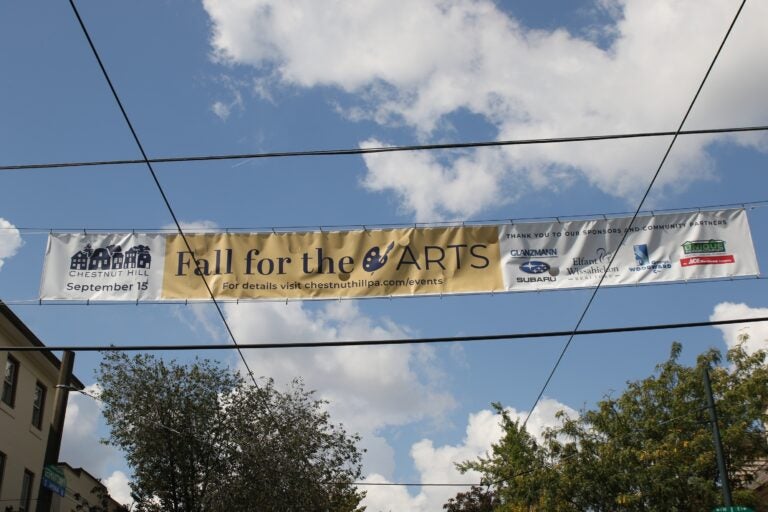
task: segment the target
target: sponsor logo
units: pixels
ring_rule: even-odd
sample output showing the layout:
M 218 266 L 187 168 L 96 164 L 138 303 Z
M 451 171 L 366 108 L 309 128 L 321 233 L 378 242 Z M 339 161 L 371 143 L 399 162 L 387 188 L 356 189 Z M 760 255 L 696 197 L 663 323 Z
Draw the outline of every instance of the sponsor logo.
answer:
M 655 273 L 662 271 L 667 270 L 672 268 L 671 262 L 667 260 L 653 260 L 650 258 L 647 244 L 633 245 L 633 250 L 637 266 L 629 267 L 630 272 L 651 271 Z
M 532 276 L 530 277 L 517 277 L 516 280 L 517 283 L 533 283 L 552 282 L 556 282 L 557 278 L 553 276 Z
M 735 263 L 735 256 L 728 254 L 723 255 L 707 256 L 695 256 L 687 258 L 681 258 L 680 263 L 682 267 L 705 265 L 730 264 Z
M 697 240 L 695 241 L 687 241 L 682 244 L 683 250 L 685 254 L 695 254 L 718 253 L 724 253 L 726 250 L 724 241 L 720 240 Z
M 646 244 L 640 245 L 634 245 L 633 247 L 634 255 L 638 266 L 646 265 L 649 263 L 649 259 L 648 248 Z
M 549 271 L 551 267 L 545 262 L 532 260 L 524 263 L 519 266 L 520 270 L 529 274 L 540 274 Z
M 721 240 L 698 240 L 694 241 L 687 241 L 681 245 L 685 255 L 693 254 L 693 256 L 679 259 L 681 267 L 708 265 L 733 264 L 736 260 L 733 254 L 724 254 L 726 250 L 725 242 Z
M 613 254 L 601 247 L 595 250 L 594 257 L 577 256 L 572 259 L 572 266 L 565 268 L 570 280 L 588 280 L 597 278 L 605 273 L 607 277 L 618 275 L 619 270 L 619 266 L 608 266 Z
M 536 275 L 529 277 L 516 277 L 516 283 L 531 283 L 556 282 L 559 274 L 559 268 L 555 267 L 551 267 L 548 263 L 540 261 L 533 260 L 520 264 L 519 268 L 524 272 Z M 549 275 L 541 275 L 545 273 Z
M 520 249 L 510 249 L 510 256 L 513 258 L 523 258 L 527 259 L 532 258 L 553 258 L 558 256 L 558 252 L 557 248 L 538 248 L 536 249 L 526 248 Z

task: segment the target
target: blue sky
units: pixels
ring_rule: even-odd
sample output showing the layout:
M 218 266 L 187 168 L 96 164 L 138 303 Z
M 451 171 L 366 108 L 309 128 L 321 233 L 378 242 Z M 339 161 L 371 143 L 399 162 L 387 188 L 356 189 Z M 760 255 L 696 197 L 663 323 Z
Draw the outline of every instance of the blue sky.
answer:
M 675 129 L 736 10 L 738 2 L 637 0 L 498 2 L 460 0 L 411 2 L 213 1 L 165 2 L 79 2 L 79 9 L 148 154 L 153 157 L 543 137 Z M 179 218 L 190 227 L 318 226 L 581 215 L 634 210 L 669 140 L 645 139 L 496 149 L 384 155 L 157 164 L 157 173 Z M 333 417 L 361 432 L 369 452 L 364 473 L 373 481 L 445 482 L 473 480 L 456 474 L 451 463 L 482 453 L 498 433 L 488 405 L 496 400 L 526 415 L 565 339 L 432 346 L 314 351 L 263 351 L 246 355 L 259 374 L 285 381 L 299 375 L 331 403 Z M 0 21 L 0 152 L 3 164 L 135 158 L 140 156 L 66 2 L 4 3 Z M 240 341 L 322 340 L 394 336 L 443 336 L 571 329 L 589 298 L 588 290 L 482 296 L 226 306 L 225 311 Z M 6 228 L 0 236 L 0 298 L 13 303 L 36 299 L 48 229 L 158 229 L 172 222 L 144 165 L 0 172 L 0 218 Z M 550 424 L 557 408 L 579 409 L 647 374 L 666 357 L 672 340 L 682 341 L 687 362 L 712 345 L 724 349 L 740 327 L 577 338 L 571 347 L 531 422 L 534 427 Z M 768 141 L 764 135 L 706 136 L 681 137 L 649 198 L 649 209 L 679 208 L 767 201 L 765 166 Z M 47 343 L 176 343 L 228 341 L 211 305 L 42 306 L 18 304 L 13 310 Z M 768 307 L 763 280 L 601 290 L 585 321 L 587 328 L 751 316 Z M 764 3 L 748 3 L 685 128 L 768 125 L 768 107 L 762 99 L 768 74 L 767 43 L 760 23 L 768 14 Z M 112 482 L 117 493 L 128 470 L 119 455 L 108 448 L 82 449 L 103 431 L 95 403 L 75 397 L 64 456 Z M 376 488 L 369 490 L 369 510 L 436 510 L 455 490 Z M 759 262 L 766 267 L 768 210 L 758 207 L 748 212 Z M 79 354 L 75 373 L 91 384 L 97 355 Z M 752 325 L 753 346 L 765 345 L 766 329 Z M 235 356 L 204 352 L 237 367 Z

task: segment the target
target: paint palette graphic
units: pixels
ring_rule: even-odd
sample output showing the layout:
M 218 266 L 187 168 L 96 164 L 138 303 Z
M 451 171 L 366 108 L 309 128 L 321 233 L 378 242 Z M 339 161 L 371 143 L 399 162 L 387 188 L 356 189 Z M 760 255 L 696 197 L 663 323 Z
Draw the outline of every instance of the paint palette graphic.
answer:
M 364 271 L 373 272 L 383 267 L 386 263 L 388 259 L 388 255 L 394 247 L 395 243 L 391 241 L 382 255 L 379 246 L 372 247 L 364 256 L 363 265 Z

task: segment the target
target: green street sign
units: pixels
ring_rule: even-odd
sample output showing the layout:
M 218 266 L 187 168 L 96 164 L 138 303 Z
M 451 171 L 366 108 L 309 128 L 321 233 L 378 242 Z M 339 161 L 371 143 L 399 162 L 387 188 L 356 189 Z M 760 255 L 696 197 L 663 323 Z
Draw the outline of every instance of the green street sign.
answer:
M 729 507 L 719 507 L 712 509 L 712 512 L 756 512 L 752 508 L 744 506 L 731 506 Z
M 62 470 L 56 466 L 50 465 L 45 465 L 42 482 L 42 486 L 61 496 L 65 496 L 66 490 L 66 479 Z

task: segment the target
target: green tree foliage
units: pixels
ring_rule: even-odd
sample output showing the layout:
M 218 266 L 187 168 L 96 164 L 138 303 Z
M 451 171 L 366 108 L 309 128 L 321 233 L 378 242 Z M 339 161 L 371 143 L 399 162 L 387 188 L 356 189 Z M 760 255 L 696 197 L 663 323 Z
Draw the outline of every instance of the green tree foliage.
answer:
M 139 511 L 203 512 L 232 511 L 357 511 L 364 494 L 350 484 L 361 476 L 361 454 L 356 447 L 360 436 L 348 434 L 341 426 L 331 423 L 324 401 L 316 399 L 297 379 L 286 391 L 277 390 L 270 379 L 257 387 L 247 383 L 239 374 L 207 360 L 198 360 L 188 365 L 164 361 L 145 354 L 131 358 L 121 353 L 107 353 L 97 372 L 106 420 L 110 427 L 109 443 L 122 449 L 133 472 L 131 485 Z
M 748 355 L 740 345 L 727 352 L 727 365 L 721 366 L 721 353 L 713 349 L 699 356 L 696 366 L 688 367 L 679 362 L 681 346 L 674 342 L 669 360 L 657 366 L 654 376 L 628 384 L 627 389 L 617 398 L 607 397 L 573 419 L 560 414 L 561 424 L 545 433 L 543 442 L 539 443 L 496 403 L 495 408 L 501 416 L 504 435 L 487 456 L 460 464 L 459 469 L 481 471 L 485 482 L 491 484 L 499 503 L 494 510 L 517 511 L 682 511 L 701 512 L 722 504 L 712 434 L 703 382 L 703 368 L 709 368 L 715 397 L 728 472 L 735 503 L 760 508 L 749 485 L 755 476 L 754 462 L 768 458 L 766 431 L 768 403 L 768 369 L 765 350 Z
M 457 494 L 456 498 L 451 498 L 442 508 L 448 512 L 491 512 L 501 504 L 495 493 L 489 489 L 478 486 L 472 486 L 469 491 Z

